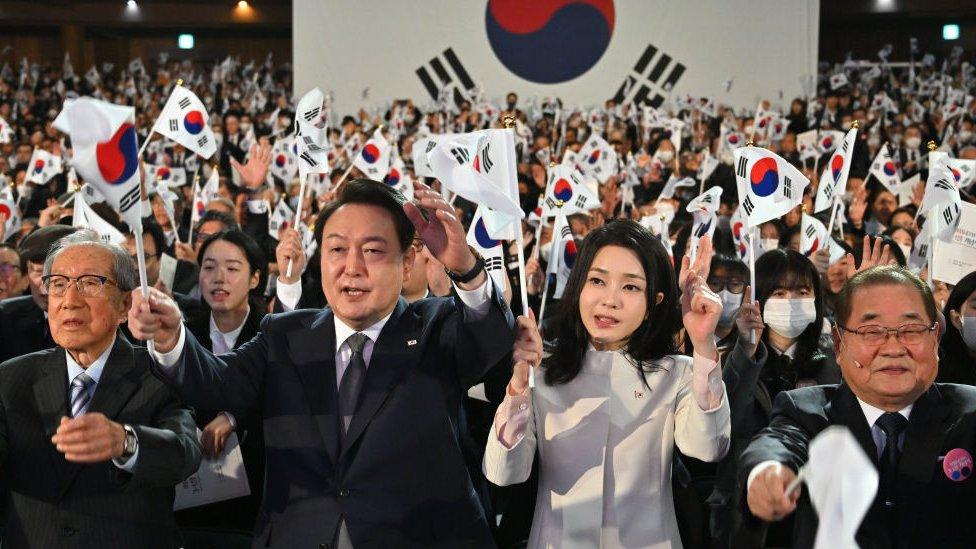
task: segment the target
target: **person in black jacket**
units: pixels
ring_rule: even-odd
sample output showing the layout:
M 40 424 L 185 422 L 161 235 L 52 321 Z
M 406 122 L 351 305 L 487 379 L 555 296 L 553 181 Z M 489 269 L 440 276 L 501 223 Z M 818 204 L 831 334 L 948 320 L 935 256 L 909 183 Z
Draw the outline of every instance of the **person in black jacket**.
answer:
M 11 298 L 0 302 L 0 362 L 13 358 L 55 346 L 46 318 L 47 296 L 42 286 L 41 280 L 44 260 L 49 250 L 57 240 L 75 232 L 76 228 L 64 225 L 53 225 L 37 229 L 24 238 L 19 245 L 20 263 L 21 271 L 28 277 L 30 295 Z
M 946 323 L 945 332 L 940 345 L 940 365 L 937 381 L 941 383 L 957 383 L 976 386 L 976 272 L 972 272 L 958 281 L 945 304 L 944 313 Z
M 799 468 L 807 462 L 810 441 L 825 428 L 835 425 L 847 427 L 880 474 L 877 492 L 855 535 L 860 547 L 924 547 L 959 548 L 976 546 L 976 521 L 971 520 L 976 491 L 972 456 L 976 449 L 976 387 L 934 383 L 939 369 L 937 348 L 941 330 L 935 301 L 927 284 L 901 266 L 880 265 L 855 274 L 842 291 L 837 305 L 837 323 L 832 332 L 833 347 L 845 380 L 841 384 L 805 388 L 782 393 L 776 398 L 770 423 L 743 452 L 738 469 L 739 486 L 745 496 L 749 522 L 771 523 L 795 515 L 795 528 L 790 546 L 802 548 L 814 546 L 819 521 L 806 489 L 786 493 Z

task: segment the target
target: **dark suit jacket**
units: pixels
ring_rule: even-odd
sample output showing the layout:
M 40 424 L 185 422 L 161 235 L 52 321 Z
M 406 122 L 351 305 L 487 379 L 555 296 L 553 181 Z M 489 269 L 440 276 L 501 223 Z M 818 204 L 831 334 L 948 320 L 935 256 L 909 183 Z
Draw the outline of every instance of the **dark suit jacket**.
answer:
M 896 539 L 890 539 L 880 497 L 876 498 L 855 536 L 861 548 L 909 547 L 970 548 L 976 546 L 976 520 L 972 520 L 976 498 L 976 474 L 960 482 L 951 481 L 943 471 L 942 460 L 948 451 L 959 447 L 976 455 L 976 387 L 951 384 L 935 384 L 915 402 L 904 437 L 898 475 Z M 809 440 L 829 425 L 843 425 L 848 427 L 877 467 L 877 450 L 864 415 L 853 393 L 846 384 L 804 388 L 782 393 L 776 398 L 771 424 L 757 436 L 742 455 L 739 470 L 740 486 L 744 493 L 747 476 L 754 466 L 766 460 L 780 461 L 795 471 L 807 461 L 807 451 Z M 816 534 L 817 516 L 804 489 L 795 514 L 794 547 L 812 547 Z
M 232 529 L 247 532 L 253 529 L 263 490 L 265 460 L 264 453 L 264 438 L 260 417 L 258 413 L 245 414 L 241 411 L 227 410 L 233 414 L 237 423 L 237 432 L 251 493 L 249 496 L 214 503 L 177 512 L 177 520 L 181 527 L 217 528 Z M 210 337 L 210 309 L 197 303 L 198 312 L 185 325 L 203 348 L 212 351 L 212 343 Z M 265 315 L 258 307 L 252 306 L 234 346 L 238 348 L 255 337 L 259 333 L 261 321 Z M 198 427 L 202 430 L 223 410 L 197 409 L 195 415 Z
M 489 314 L 478 322 L 466 318 L 459 298 L 433 298 L 409 304 L 401 298 L 374 346 L 355 415 L 341 443 L 337 404 L 334 315 L 330 310 L 300 310 L 264 318 L 259 335 L 232 353 L 214 357 L 188 332 L 182 357 L 171 374 L 159 372 L 190 403 L 223 409 L 261 412 L 264 419 L 266 453 L 265 492 L 256 525 L 255 546 L 287 547 L 330 545 L 343 518 L 356 549 L 376 547 L 493 547 L 488 525 L 469 476 L 459 442 L 459 412 L 465 391 L 511 350 L 514 338 L 512 315 L 496 287 Z
M 0 302 L 0 362 L 55 346 L 48 327 L 48 323 L 43 311 L 35 304 L 31 295 L 6 299 Z
M 177 541 L 173 515 L 174 487 L 198 468 L 201 454 L 191 413 L 149 370 L 150 359 L 145 349 L 132 346 L 122 338 L 117 337 L 88 410 L 101 413 L 116 422 L 134 425 L 139 441 L 139 452 L 133 474 L 118 469 L 111 461 L 88 465 L 69 463 L 50 441 L 62 417 L 68 416 L 68 386 L 65 352 L 60 346 L 5 362 L 0 368 L 0 469 L 9 492 L 5 494 L 7 509 L 3 547 L 175 547 Z

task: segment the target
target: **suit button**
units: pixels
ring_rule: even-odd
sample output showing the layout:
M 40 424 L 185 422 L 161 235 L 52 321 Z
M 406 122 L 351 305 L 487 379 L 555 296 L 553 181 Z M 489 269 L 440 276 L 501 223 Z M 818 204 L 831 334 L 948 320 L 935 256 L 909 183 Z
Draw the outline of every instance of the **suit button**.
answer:
M 71 527 L 64 527 L 62 530 L 62 534 L 66 537 L 70 537 L 74 535 L 77 531 Z
M 344 488 L 339 490 L 338 495 L 341 497 L 348 497 L 349 495 L 349 490 Z

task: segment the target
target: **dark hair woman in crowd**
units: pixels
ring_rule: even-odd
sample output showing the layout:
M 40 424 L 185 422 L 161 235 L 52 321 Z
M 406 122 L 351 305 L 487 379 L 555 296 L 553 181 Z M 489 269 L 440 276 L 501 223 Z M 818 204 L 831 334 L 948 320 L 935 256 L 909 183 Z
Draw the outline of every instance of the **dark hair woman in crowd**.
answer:
M 944 308 L 945 324 L 945 333 L 941 339 L 939 370 L 936 381 L 940 382 L 976 385 L 976 272 L 971 272 L 960 280 L 952 290 Z

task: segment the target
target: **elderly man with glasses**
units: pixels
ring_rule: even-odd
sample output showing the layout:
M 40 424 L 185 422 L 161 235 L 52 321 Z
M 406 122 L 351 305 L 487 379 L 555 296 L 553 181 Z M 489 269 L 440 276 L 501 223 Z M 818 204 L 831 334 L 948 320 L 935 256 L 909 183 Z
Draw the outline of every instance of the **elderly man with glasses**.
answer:
M 44 263 L 41 284 L 46 291 L 48 320 L 56 347 L 15 358 L 0 365 L 0 475 L 9 492 L 4 529 L 4 545 L 15 547 L 176 547 L 177 540 L 173 511 L 174 487 L 198 468 L 202 456 L 191 414 L 149 370 L 149 354 L 118 335 L 119 324 L 125 322 L 136 280 L 135 267 L 123 247 L 102 242 L 97 235 L 86 230 L 64 237 L 53 246 Z
M 810 387 L 780 393 L 775 402 L 770 425 L 755 438 L 740 459 L 740 479 L 752 520 L 777 521 L 796 511 L 794 547 L 812 547 L 816 535 L 817 517 L 805 490 L 788 493 L 787 488 L 806 459 L 810 440 L 829 425 L 847 426 L 879 471 L 878 492 L 855 537 L 861 547 L 976 547 L 976 521 L 972 520 L 973 503 L 976 499 L 973 458 L 976 447 L 976 387 L 934 383 L 938 369 L 938 349 L 941 327 L 934 299 L 928 285 L 902 267 L 885 265 L 867 269 L 852 276 L 838 295 L 832 344 L 844 379 L 842 384 Z

